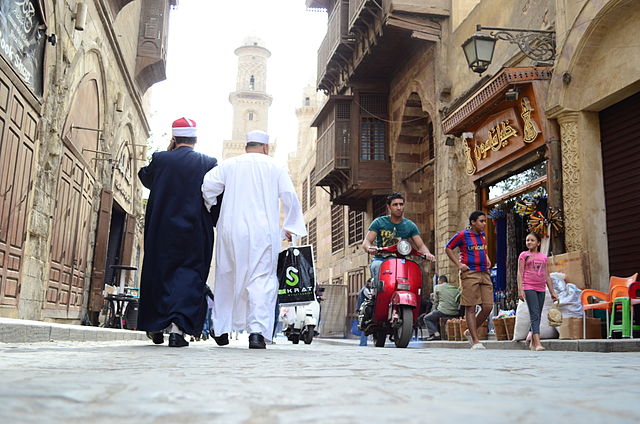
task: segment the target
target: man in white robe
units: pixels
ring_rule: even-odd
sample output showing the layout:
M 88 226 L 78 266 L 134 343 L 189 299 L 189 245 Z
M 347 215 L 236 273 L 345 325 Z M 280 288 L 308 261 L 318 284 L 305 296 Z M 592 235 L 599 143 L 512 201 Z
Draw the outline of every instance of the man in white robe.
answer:
M 202 188 L 205 205 L 209 208 L 216 204 L 216 197 L 224 192 L 217 229 L 213 324 L 216 342 L 221 345 L 228 343 L 228 332 L 243 330 L 249 331 L 249 348 L 266 348 L 265 338 L 271 340 L 275 317 L 274 311 L 277 298 L 278 282 L 276 274 L 278 256 L 282 239 L 291 240 L 292 235 L 305 236 L 306 232 L 301 207 L 288 173 L 269 156 L 268 135 L 261 131 L 253 131 L 247 134 L 246 154 L 228 159 L 205 175 Z M 280 213 L 279 200 L 283 206 L 284 224 L 280 230 Z

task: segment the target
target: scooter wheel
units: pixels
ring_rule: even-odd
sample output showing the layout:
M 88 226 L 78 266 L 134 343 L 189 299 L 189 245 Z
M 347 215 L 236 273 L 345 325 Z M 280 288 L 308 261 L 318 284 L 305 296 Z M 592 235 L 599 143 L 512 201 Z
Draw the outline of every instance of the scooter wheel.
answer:
M 290 337 L 291 342 L 294 344 L 299 344 L 300 339 L 299 334 L 292 334 Z
M 310 344 L 312 343 L 315 331 L 315 327 L 310 325 L 307 331 L 304 335 L 303 339 L 305 344 Z

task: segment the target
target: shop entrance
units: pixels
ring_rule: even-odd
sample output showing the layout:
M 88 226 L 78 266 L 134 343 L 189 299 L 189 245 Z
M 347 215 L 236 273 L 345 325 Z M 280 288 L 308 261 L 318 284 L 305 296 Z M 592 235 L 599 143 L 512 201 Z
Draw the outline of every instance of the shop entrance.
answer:
M 529 166 L 509 176 L 488 184 L 482 188 L 483 200 L 483 210 L 488 211 L 488 224 L 486 230 L 489 256 L 496 269 L 493 279 L 495 283 L 494 289 L 496 304 L 502 309 L 515 309 L 518 301 L 517 278 L 517 262 L 519 254 L 525 249 L 525 238 L 530 231 L 532 216 L 537 216 L 538 212 L 546 217 L 548 213 L 547 202 L 547 161 L 542 161 Z M 549 238 L 544 236 L 541 251 L 548 253 Z
M 636 239 L 640 229 L 640 222 L 637 218 L 637 212 L 640 207 L 640 169 L 637 165 L 640 161 L 640 116 L 637 109 L 640 104 L 640 92 L 600 112 L 601 140 L 607 229 L 609 264 L 609 274 L 617 276 L 629 276 L 639 271 L 636 258 L 640 257 L 640 245 Z
M 114 282 L 114 273 L 111 267 L 113 265 L 118 265 L 122 263 L 121 261 L 122 245 L 125 223 L 126 212 L 114 201 L 112 209 L 108 244 L 107 251 L 107 257 L 105 271 L 105 284 L 117 285 L 117 282 Z

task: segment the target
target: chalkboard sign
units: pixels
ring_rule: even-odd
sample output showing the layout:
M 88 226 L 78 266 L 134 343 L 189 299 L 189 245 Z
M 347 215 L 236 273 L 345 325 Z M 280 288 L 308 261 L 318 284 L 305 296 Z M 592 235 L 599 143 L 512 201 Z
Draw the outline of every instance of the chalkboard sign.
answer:
M 0 54 L 10 65 L 27 86 L 38 96 L 42 96 L 42 77 L 45 40 L 45 31 L 42 27 L 39 6 L 35 0 L 0 0 Z

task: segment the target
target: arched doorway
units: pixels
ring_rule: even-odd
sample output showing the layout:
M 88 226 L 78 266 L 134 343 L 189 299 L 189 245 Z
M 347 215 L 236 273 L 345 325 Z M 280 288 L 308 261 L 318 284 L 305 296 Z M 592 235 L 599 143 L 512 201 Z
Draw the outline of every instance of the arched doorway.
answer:
M 431 252 L 435 252 L 435 234 L 434 217 L 435 189 L 434 174 L 435 156 L 433 130 L 433 124 L 429 115 L 424 111 L 420 96 L 414 92 L 408 98 L 405 104 L 402 116 L 402 122 L 397 141 L 394 157 L 394 186 L 406 195 L 405 216 L 415 222 L 421 233 L 421 237 Z M 432 272 L 424 273 L 424 288 L 430 287 Z
M 55 318 L 76 318 L 83 307 L 88 263 L 91 245 L 90 230 L 94 215 L 93 211 L 94 197 L 95 173 L 104 163 L 100 148 L 101 120 L 100 115 L 101 84 L 98 76 L 88 75 L 79 85 L 70 108 L 63 131 L 63 152 L 58 177 L 51 248 L 50 267 L 46 298 L 45 308 L 51 310 L 48 314 Z

